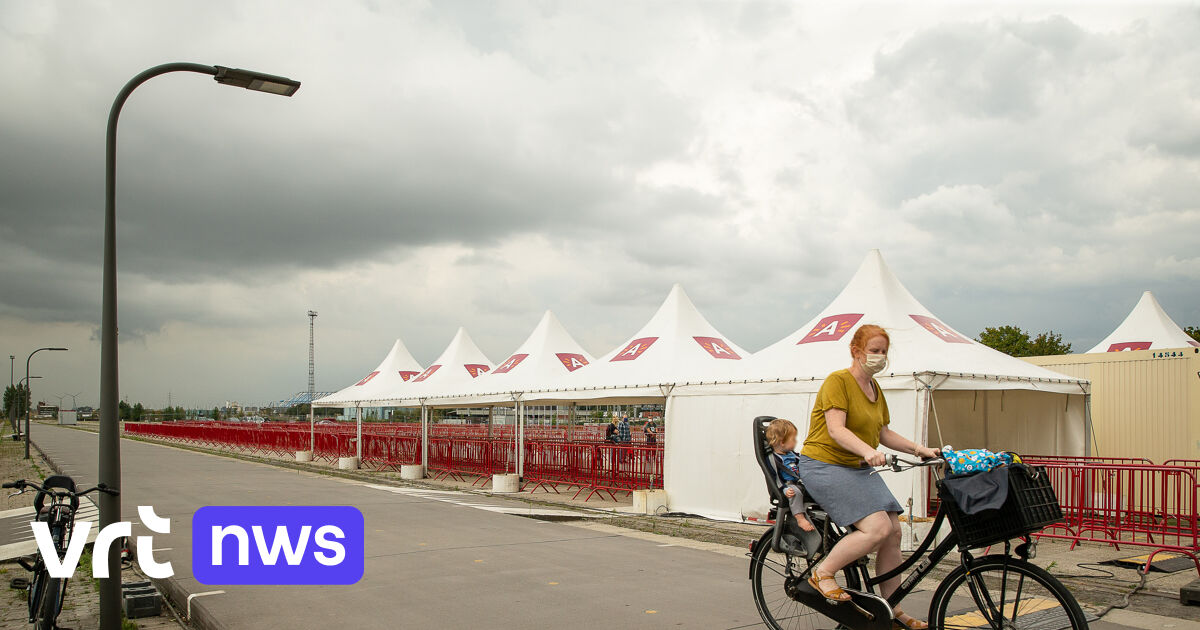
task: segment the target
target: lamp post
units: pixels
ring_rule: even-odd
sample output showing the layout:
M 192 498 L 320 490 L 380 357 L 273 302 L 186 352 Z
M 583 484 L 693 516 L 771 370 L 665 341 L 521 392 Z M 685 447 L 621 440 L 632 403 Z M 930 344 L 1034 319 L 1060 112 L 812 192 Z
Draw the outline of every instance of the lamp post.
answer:
M 106 138 L 105 211 L 103 261 L 101 355 L 101 374 L 98 481 L 116 490 L 120 489 L 120 456 L 118 402 L 116 236 L 115 190 L 116 186 L 116 132 L 121 109 L 133 90 L 151 78 L 167 73 L 181 71 L 212 75 L 217 83 L 290 97 L 300 88 L 300 82 L 278 76 L 245 70 L 191 63 L 177 62 L 152 67 L 133 77 L 119 92 L 110 110 Z M 110 546 L 108 558 L 109 577 L 100 580 L 100 630 L 119 630 L 121 626 L 120 551 L 116 546 Z M 104 493 L 100 497 L 100 528 L 121 520 L 120 497 Z
M 32 398 L 28 380 L 29 378 L 30 362 L 33 356 L 39 352 L 44 351 L 67 351 L 67 348 L 59 347 L 45 347 L 32 351 L 27 359 L 26 374 L 26 391 L 29 392 L 29 403 L 26 407 L 25 430 L 24 459 L 30 459 L 30 416 L 32 404 Z
M 7 410 L 8 419 L 15 432 L 13 433 L 19 433 L 17 426 L 16 406 L 14 405 Z M 15 355 L 10 355 L 10 388 L 14 387 L 14 377 Z M 19 389 L 15 393 L 19 396 Z

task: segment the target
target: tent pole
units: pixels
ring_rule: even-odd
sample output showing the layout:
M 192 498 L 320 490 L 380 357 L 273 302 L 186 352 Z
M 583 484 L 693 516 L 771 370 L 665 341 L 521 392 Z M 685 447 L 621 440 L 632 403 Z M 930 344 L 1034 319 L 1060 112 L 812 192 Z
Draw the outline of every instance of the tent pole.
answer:
M 420 412 L 421 432 L 421 462 L 423 470 L 428 471 L 428 434 L 427 411 L 423 400 L 421 400 Z
M 357 424 L 356 447 L 356 456 L 361 463 L 362 455 L 362 407 L 356 407 Z
M 489 440 L 491 439 L 493 434 L 494 412 L 494 405 L 490 405 L 488 415 L 488 431 L 487 436 Z
M 568 423 L 568 441 L 573 443 L 574 426 L 576 418 L 576 402 L 572 401 L 570 404 Z
M 517 469 L 518 481 L 523 475 L 523 461 L 525 442 L 524 436 L 525 416 L 525 406 L 523 402 L 518 402 L 517 405 L 518 410 L 517 419 L 518 446 L 517 451 Z

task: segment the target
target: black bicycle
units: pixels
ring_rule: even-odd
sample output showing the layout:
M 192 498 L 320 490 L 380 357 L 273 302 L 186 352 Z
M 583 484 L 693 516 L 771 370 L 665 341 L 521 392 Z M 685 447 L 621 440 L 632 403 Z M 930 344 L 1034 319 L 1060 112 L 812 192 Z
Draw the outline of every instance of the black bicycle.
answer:
M 37 520 L 47 523 L 59 561 L 64 557 L 73 532 L 75 515 L 79 507 L 79 498 L 97 490 L 118 497 L 119 492 L 102 484 L 80 492 L 76 492 L 76 484 L 71 477 L 63 475 L 51 475 L 39 484 L 32 481 L 20 480 L 4 483 L 0 487 L 18 489 L 12 496 L 20 495 L 30 489 L 38 492 L 33 501 Z M 34 573 L 27 590 L 28 622 L 35 624 L 36 630 L 57 630 L 57 617 L 61 611 L 68 578 L 54 578 L 50 576 L 43 558 L 40 553 L 34 557 L 17 559 L 23 568 Z
M 812 629 L 889 630 L 901 626 L 893 619 L 893 610 L 943 559 L 957 549 L 960 563 L 943 578 L 933 595 L 928 614 L 930 627 L 940 630 L 975 628 L 1052 630 L 1089 628 L 1086 617 L 1070 591 L 1049 573 L 1028 561 L 1036 555 L 1036 545 L 1028 535 L 1061 518 L 1061 509 L 1040 470 L 1011 466 L 1009 497 L 1002 509 L 969 516 L 957 508 L 940 475 L 944 460 L 909 461 L 890 455 L 888 468 L 894 472 L 929 466 L 936 476 L 941 506 L 928 534 L 909 558 L 890 572 L 871 578 L 866 557 L 842 569 L 836 580 L 851 599 L 842 603 L 828 600 L 807 583 L 813 569 L 847 531 L 833 523 L 820 506 L 805 497 L 806 514 L 816 530 L 803 532 L 790 515 L 764 429 L 775 418 L 763 416 L 754 419 L 755 454 L 767 480 L 775 525 L 750 546 L 749 576 L 757 609 L 768 627 L 777 630 Z M 886 600 L 875 592 L 877 585 L 916 567 Z M 1002 544 L 1003 552 L 977 556 L 971 551 Z M 954 527 L 940 543 L 934 544 L 947 518 Z

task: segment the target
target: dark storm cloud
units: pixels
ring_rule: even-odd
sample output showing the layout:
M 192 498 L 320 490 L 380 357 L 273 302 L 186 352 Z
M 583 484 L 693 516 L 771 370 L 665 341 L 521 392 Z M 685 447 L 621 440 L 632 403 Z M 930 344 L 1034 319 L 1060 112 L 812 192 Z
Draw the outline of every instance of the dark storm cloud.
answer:
M 715 212 L 713 201 L 687 191 L 658 192 L 636 186 L 630 175 L 649 162 L 679 155 L 695 133 L 688 105 L 651 80 L 623 76 L 621 89 L 575 91 L 574 77 L 546 78 L 507 55 L 503 21 L 468 19 L 458 23 L 441 16 L 429 23 L 404 17 L 409 27 L 445 32 L 442 51 L 460 65 L 442 75 L 409 77 L 412 64 L 373 60 L 369 69 L 323 64 L 294 73 L 305 84 L 293 100 L 213 87 L 207 77 L 170 75 L 139 88 L 124 111 L 119 139 L 118 183 L 120 271 L 167 283 L 195 283 L 210 279 L 246 283 L 265 272 L 349 266 L 385 253 L 450 242 L 487 246 L 527 231 L 583 238 L 644 217 L 701 216 Z M 100 41 L 73 37 L 82 25 L 60 14 L 55 25 L 38 36 L 9 34 L 8 48 L 30 44 L 61 51 L 43 58 L 29 81 L 58 75 L 86 85 L 63 104 L 40 83 L 25 87 L 36 96 L 8 106 L 0 120 L 0 210 L 5 229 L 0 235 L 0 264 L 15 265 L 19 242 L 40 253 L 32 285 L 67 276 L 80 283 L 54 313 L 53 298 L 66 290 L 43 290 L 37 304 L 0 297 L 7 311 L 56 319 L 92 319 L 83 307 L 99 297 L 80 276 L 99 261 L 102 212 L 103 125 L 110 98 L 131 70 L 123 63 L 98 69 L 76 66 Z M 391 48 L 398 57 L 417 54 L 416 45 L 400 40 Z M 467 49 L 455 40 L 459 29 L 469 37 Z M 31 107 L 43 98 L 51 99 L 48 108 Z

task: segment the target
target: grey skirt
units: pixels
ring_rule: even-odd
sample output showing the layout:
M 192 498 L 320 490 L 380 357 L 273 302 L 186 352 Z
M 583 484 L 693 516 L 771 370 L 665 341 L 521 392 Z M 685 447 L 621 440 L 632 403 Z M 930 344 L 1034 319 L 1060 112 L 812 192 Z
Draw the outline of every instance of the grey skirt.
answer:
M 809 494 L 829 515 L 834 522 L 842 527 L 847 528 L 865 517 L 876 512 L 904 513 L 902 509 L 879 474 L 870 474 L 874 470 L 869 467 L 853 468 L 824 462 L 800 455 L 798 459 L 798 469 L 802 480 Z

